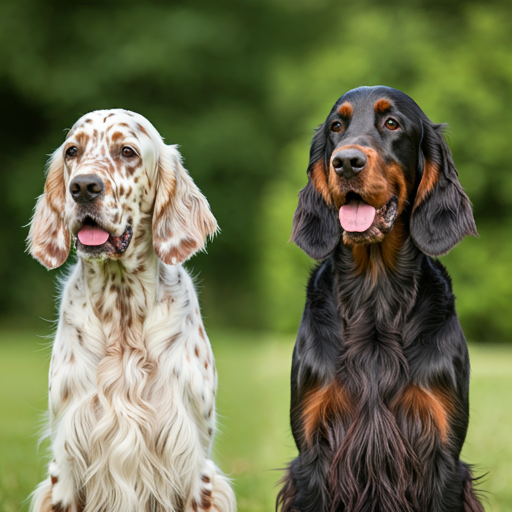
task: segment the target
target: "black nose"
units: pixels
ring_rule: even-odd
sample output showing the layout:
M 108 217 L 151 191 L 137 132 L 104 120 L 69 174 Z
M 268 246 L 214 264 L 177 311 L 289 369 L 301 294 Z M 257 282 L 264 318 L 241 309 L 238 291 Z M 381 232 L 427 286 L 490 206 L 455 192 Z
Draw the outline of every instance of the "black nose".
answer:
M 346 149 L 343 149 L 334 154 L 332 160 L 332 164 L 336 173 L 344 178 L 349 179 L 358 174 L 365 166 L 367 162 L 366 155 L 361 151 L 355 148 L 350 148 Z
M 91 202 L 104 191 L 104 184 L 101 178 L 94 174 L 88 174 L 84 175 L 80 175 L 72 179 L 69 186 L 70 193 L 76 202 L 81 204 Z

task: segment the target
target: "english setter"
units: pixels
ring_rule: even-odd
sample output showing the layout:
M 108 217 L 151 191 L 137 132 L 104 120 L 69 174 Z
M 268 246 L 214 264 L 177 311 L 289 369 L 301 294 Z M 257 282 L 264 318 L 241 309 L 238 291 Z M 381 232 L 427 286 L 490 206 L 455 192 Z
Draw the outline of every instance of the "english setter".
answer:
M 154 127 L 144 117 L 129 111 L 116 109 L 91 112 L 79 119 L 50 159 L 44 192 L 37 202 L 28 237 L 30 253 L 50 270 L 64 264 L 74 241 L 78 259 L 63 290 L 49 373 L 49 427 L 52 457 L 48 478 L 35 489 L 32 506 L 34 512 L 189 512 L 205 511 L 232 512 L 236 510 L 235 496 L 227 480 L 209 458 L 215 427 L 216 373 L 212 351 L 202 323 L 193 282 L 181 263 L 204 247 L 207 238 L 215 233 L 218 227 L 207 202 L 182 165 L 176 146 L 166 145 Z

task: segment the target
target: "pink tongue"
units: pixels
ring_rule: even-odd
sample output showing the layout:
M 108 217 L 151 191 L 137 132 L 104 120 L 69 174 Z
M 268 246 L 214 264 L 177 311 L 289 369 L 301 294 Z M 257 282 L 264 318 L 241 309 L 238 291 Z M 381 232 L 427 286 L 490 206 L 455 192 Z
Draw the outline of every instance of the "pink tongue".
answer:
M 84 225 L 78 233 L 78 239 L 83 245 L 94 246 L 102 245 L 108 240 L 109 236 L 107 232 L 96 226 Z
M 375 208 L 363 201 L 357 200 L 353 200 L 340 208 L 339 215 L 340 223 L 344 230 L 350 232 L 364 232 L 372 225 L 376 212 Z

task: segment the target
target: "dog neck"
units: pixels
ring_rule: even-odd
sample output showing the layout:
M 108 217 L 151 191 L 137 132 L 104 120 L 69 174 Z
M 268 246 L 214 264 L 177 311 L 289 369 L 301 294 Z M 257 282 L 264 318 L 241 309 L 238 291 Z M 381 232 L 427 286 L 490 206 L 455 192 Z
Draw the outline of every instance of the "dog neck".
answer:
M 399 231 L 396 236 L 387 236 L 385 242 L 355 249 L 347 246 L 339 246 L 334 255 L 336 292 L 343 339 L 343 346 L 339 378 L 348 385 L 353 396 L 365 397 L 362 401 L 363 405 L 371 408 L 374 403 L 387 403 L 399 393 L 403 383 L 408 381 L 409 368 L 403 350 L 414 337 L 406 325 L 411 312 L 418 301 L 420 268 L 424 259 L 409 236 L 405 236 L 403 243 L 398 244 L 396 237 L 403 235 Z M 359 258 L 362 253 L 367 259 L 363 267 Z M 391 250 L 395 251 L 391 267 L 389 255 Z M 368 367 L 369 360 L 375 362 Z M 391 244 L 392 248 L 385 246 Z
M 140 225 L 134 234 L 132 241 L 126 252 L 117 259 L 101 258 L 90 259 L 80 258 L 78 264 L 81 271 L 81 282 L 85 289 L 85 294 L 96 316 L 105 327 L 110 326 L 115 330 L 123 331 L 121 338 L 138 337 L 145 319 L 148 313 L 154 305 L 157 297 L 158 277 L 160 264 L 152 247 L 151 243 L 150 228 Z
M 417 256 L 421 254 L 414 244 L 405 226 L 398 222 L 383 241 L 379 243 L 351 247 L 340 244 L 333 256 L 335 263 L 338 294 L 344 317 L 351 318 L 371 315 L 375 317 L 375 322 L 382 321 L 393 324 L 404 319 L 416 299 L 418 269 L 422 259 Z

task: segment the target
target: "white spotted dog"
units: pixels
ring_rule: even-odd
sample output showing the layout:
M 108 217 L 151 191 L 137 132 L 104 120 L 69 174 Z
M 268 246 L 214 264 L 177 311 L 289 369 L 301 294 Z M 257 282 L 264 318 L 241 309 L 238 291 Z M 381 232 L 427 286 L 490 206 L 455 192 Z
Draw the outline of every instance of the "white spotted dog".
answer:
M 165 145 L 155 128 L 142 115 L 118 109 L 92 112 L 79 119 L 50 159 L 44 193 L 38 200 L 28 239 L 30 253 L 50 270 L 64 264 L 74 240 L 78 259 L 63 289 L 58 326 L 53 346 L 49 379 L 49 433 L 52 454 L 48 478 L 39 485 L 33 494 L 33 512 L 190 512 L 204 511 L 235 512 L 235 497 L 226 478 L 209 458 L 215 426 L 216 373 L 211 347 L 203 327 L 194 285 L 181 263 L 204 247 L 207 237 L 216 233 L 217 225 L 206 200 L 183 167 L 176 146 Z

